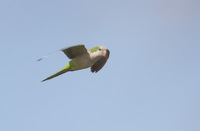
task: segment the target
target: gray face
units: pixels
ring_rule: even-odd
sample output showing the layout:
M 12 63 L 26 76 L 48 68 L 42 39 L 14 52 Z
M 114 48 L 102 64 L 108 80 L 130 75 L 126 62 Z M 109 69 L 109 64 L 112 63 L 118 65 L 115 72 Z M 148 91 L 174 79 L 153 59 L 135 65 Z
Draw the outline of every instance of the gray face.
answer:
M 99 50 L 102 51 L 106 51 L 108 49 L 104 46 L 99 46 Z
M 106 56 L 106 51 L 108 49 L 104 46 L 99 46 L 99 48 L 97 52 L 98 52 L 99 56 L 104 57 Z

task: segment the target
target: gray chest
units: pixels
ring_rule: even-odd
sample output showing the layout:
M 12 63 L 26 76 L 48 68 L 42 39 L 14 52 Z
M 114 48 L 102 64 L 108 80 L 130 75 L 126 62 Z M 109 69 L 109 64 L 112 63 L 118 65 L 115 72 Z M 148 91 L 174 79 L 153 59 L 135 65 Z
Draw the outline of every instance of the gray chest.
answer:
M 83 54 L 85 55 L 81 55 L 74 58 L 73 61 L 75 65 L 75 68 L 78 69 L 82 69 L 87 68 L 91 66 L 96 62 L 92 59 L 91 58 L 89 54 Z

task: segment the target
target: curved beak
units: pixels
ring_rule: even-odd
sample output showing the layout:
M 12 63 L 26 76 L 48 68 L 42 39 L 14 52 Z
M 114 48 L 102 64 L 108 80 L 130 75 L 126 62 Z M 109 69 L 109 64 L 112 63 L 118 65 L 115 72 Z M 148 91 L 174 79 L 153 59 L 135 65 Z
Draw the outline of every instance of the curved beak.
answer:
M 106 55 L 106 51 L 103 51 L 102 54 L 103 57 L 107 56 Z
M 109 51 L 107 48 L 104 52 L 103 50 L 102 56 L 104 57 L 108 56 L 110 52 Z

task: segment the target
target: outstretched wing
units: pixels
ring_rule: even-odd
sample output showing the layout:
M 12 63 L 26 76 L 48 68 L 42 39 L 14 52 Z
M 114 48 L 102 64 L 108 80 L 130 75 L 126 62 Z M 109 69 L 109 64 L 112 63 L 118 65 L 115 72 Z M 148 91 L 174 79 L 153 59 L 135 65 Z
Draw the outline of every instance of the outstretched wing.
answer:
M 42 59 L 46 58 L 52 55 L 53 55 L 58 52 L 58 51 L 48 54 L 40 58 L 40 59 L 37 60 L 38 61 L 42 60 Z M 59 50 L 60 51 L 60 50 Z
M 95 72 L 96 73 L 100 70 L 101 70 L 103 66 L 104 66 L 108 59 L 110 54 L 110 51 L 108 50 L 106 50 L 106 57 L 104 57 L 98 60 L 91 68 L 91 72 Z
M 71 59 L 72 59 L 77 56 L 80 55 L 87 53 L 87 50 L 83 44 L 78 45 L 74 46 L 73 46 L 63 49 L 60 50 L 63 51 L 66 56 Z
M 83 44 L 78 44 L 80 45 L 77 45 L 65 48 L 49 54 L 44 56 L 37 60 L 38 61 L 39 61 L 50 56 L 55 54 L 56 53 L 60 51 L 63 51 L 66 56 L 71 59 L 72 59 L 77 56 L 82 54 L 87 53 L 87 50 Z

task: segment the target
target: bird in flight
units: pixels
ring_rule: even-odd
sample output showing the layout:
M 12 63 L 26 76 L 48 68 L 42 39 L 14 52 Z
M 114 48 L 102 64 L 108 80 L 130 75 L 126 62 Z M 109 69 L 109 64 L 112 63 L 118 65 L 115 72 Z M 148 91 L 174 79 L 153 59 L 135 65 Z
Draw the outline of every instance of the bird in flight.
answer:
M 109 57 L 110 51 L 104 46 L 97 46 L 91 49 L 87 50 L 83 44 L 78 44 L 80 45 L 77 45 L 66 48 L 59 50 L 60 51 L 61 51 L 71 60 L 66 66 L 56 73 L 50 76 L 43 80 L 42 81 L 42 82 L 53 78 L 58 76 L 69 71 L 74 71 L 91 67 L 91 72 L 95 72 L 96 73 L 104 66 L 106 62 Z M 49 56 L 50 55 L 55 54 L 53 53 L 50 54 L 45 56 L 37 60 L 39 61 Z

